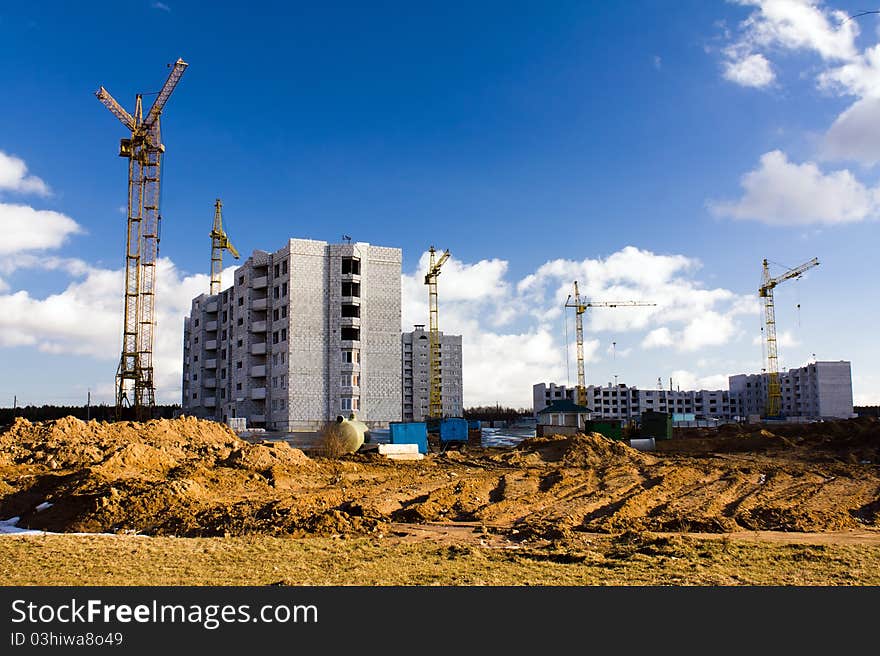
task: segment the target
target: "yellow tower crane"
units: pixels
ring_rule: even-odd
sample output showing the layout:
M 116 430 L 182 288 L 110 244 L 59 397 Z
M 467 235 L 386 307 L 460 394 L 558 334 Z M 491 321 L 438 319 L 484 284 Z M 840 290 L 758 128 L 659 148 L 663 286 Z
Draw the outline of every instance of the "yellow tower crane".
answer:
M 764 301 L 765 320 L 766 328 L 765 332 L 768 380 L 766 412 L 767 417 L 778 417 L 781 412 L 781 394 L 779 382 L 776 326 L 773 289 L 779 284 L 790 279 L 798 278 L 811 268 L 819 265 L 819 260 L 815 257 L 809 261 L 788 270 L 776 277 L 771 277 L 768 260 L 763 258 L 763 279 L 758 291 L 759 295 Z
M 429 297 L 429 418 L 442 418 L 442 396 L 441 359 L 439 338 L 437 278 L 440 273 L 440 267 L 451 257 L 448 249 L 435 259 L 436 251 L 433 245 L 429 249 L 430 258 L 428 271 L 425 276 L 425 283 L 428 287 Z
M 656 306 L 656 304 L 636 301 L 617 301 L 589 302 L 581 299 L 578 287 L 578 282 L 574 280 L 574 295 L 569 295 L 564 306 L 574 308 L 576 312 L 577 378 L 577 405 L 587 406 L 583 345 L 583 321 L 582 316 L 588 307 L 625 307 Z
M 119 156 L 129 159 L 124 308 L 122 351 L 116 377 L 116 403 L 118 415 L 125 404 L 133 406 L 137 420 L 149 416 L 155 403 L 155 392 L 153 372 L 153 336 L 155 324 L 156 271 L 160 234 L 160 177 L 161 157 L 165 150 L 160 133 L 160 115 L 188 65 L 183 59 L 178 59 L 148 112 L 143 117 L 142 94 L 137 94 L 134 116 L 128 113 L 102 86 L 94 95 L 130 130 L 130 137 L 121 139 Z
M 212 241 L 211 266 L 210 295 L 217 295 L 221 290 L 221 280 L 223 251 L 226 250 L 231 253 L 235 259 L 239 259 L 239 253 L 229 239 L 222 226 L 222 202 L 218 197 L 215 202 L 215 212 L 213 226 L 210 236 Z

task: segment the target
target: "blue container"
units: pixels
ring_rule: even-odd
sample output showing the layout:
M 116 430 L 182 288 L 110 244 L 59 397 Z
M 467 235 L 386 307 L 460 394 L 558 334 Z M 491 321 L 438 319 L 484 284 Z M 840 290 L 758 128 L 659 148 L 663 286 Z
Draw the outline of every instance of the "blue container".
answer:
M 481 428 L 481 424 L 480 420 L 468 420 L 468 429 L 471 430 L 480 430 Z
M 441 444 L 455 442 L 460 442 L 467 443 L 468 439 L 468 424 L 467 420 L 459 418 L 452 418 L 448 419 L 443 419 L 440 423 L 440 440 Z
M 425 422 L 390 422 L 390 439 L 392 444 L 417 444 L 420 453 L 424 454 L 428 453 L 427 426 Z

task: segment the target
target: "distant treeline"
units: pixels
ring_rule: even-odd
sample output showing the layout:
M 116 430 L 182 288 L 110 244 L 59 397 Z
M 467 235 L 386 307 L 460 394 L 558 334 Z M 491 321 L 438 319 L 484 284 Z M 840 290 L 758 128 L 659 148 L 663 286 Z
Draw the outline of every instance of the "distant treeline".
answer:
M 869 416 L 880 417 L 880 406 L 855 406 L 854 411 L 857 415 L 862 416 Z
M 44 405 L 42 406 L 26 406 L 15 408 L 0 408 L 0 425 L 7 425 L 12 423 L 16 417 L 22 417 L 32 421 L 42 421 L 59 419 L 68 416 L 73 416 L 82 420 L 91 419 L 102 421 L 117 421 L 116 407 L 108 405 L 81 406 L 66 406 Z M 153 418 L 172 418 L 180 414 L 180 405 L 163 405 L 154 407 Z M 134 409 L 124 408 L 119 419 L 124 420 L 135 420 Z
M 501 421 L 499 420 L 511 421 L 525 417 L 532 417 L 532 409 L 516 409 L 497 405 L 495 406 L 480 406 L 464 409 L 464 418 L 473 420 L 488 421 Z

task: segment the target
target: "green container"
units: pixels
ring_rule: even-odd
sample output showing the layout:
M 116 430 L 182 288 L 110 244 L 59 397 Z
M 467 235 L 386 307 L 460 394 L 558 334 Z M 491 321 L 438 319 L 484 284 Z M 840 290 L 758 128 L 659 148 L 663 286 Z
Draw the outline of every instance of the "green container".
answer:
M 665 440 L 672 439 L 672 433 L 673 421 L 672 416 L 668 413 L 647 410 L 641 414 L 641 426 L 640 435 L 644 438 L 653 437 L 657 440 Z
M 601 421 L 597 420 L 595 421 L 589 421 L 585 423 L 585 432 L 594 432 L 615 440 L 623 440 L 623 432 L 620 422 Z

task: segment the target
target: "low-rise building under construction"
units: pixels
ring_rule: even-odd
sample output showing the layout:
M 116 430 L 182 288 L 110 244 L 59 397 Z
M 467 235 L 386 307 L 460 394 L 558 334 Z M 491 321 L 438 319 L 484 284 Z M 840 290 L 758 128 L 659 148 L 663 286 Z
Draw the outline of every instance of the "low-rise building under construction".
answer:
M 652 410 L 677 415 L 692 415 L 697 419 L 728 421 L 745 421 L 766 415 L 768 374 L 740 374 L 729 377 L 729 390 L 688 390 L 642 389 L 624 384 L 586 387 L 587 405 L 595 418 L 637 420 L 645 410 Z M 845 361 L 833 362 L 816 362 L 779 374 L 783 417 L 809 420 L 853 417 L 853 400 L 850 362 Z M 540 383 L 533 386 L 533 411 L 536 415 L 553 401 L 566 399 L 576 402 L 578 389 L 572 386 Z

